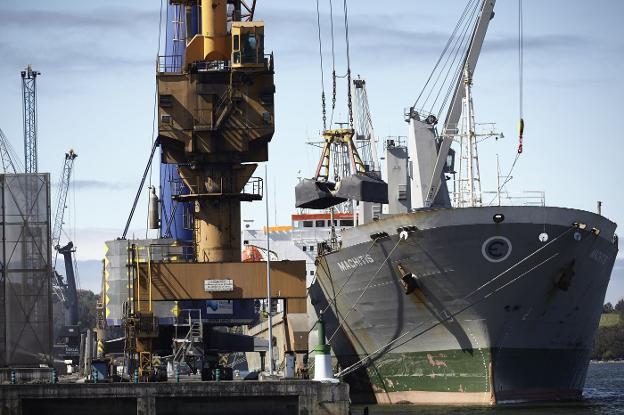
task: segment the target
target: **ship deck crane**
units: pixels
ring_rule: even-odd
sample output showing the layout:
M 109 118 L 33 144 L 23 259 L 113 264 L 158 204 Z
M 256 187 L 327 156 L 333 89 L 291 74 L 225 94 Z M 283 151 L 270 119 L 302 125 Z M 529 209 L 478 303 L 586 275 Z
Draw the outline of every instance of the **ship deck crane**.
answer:
M 462 102 L 465 96 L 465 89 L 462 84 L 463 80 L 462 71 L 457 79 L 452 100 L 446 118 L 437 157 L 429 183 L 426 189 L 426 197 L 424 203 L 425 207 L 430 207 L 434 201 L 441 186 L 443 168 L 447 162 L 447 158 L 453 140 L 453 136 L 457 134 L 457 127 L 462 111 Z M 478 20 L 473 32 L 463 64 L 463 68 L 473 75 L 476 67 L 483 43 L 490 21 L 494 14 L 493 10 L 497 0 L 484 0 Z
M 377 138 L 375 137 L 370 108 L 368 100 L 368 96 L 365 79 L 358 78 L 353 81 L 355 116 L 355 141 L 363 161 L 367 167 L 368 171 L 380 172 L 380 167 L 379 158 L 377 154 Z
M 23 170 L 22 166 L 20 165 L 13 148 L 2 130 L 0 128 L 0 154 L 3 171 L 6 173 L 14 174 L 19 172 Z
M 374 154 L 366 154 L 370 164 L 365 165 L 354 140 L 372 130 L 370 119 L 364 81 L 358 79 L 351 86 L 350 46 L 348 28 L 348 14 L 346 1 L 344 7 L 345 35 L 347 70 L 347 104 L 349 115 L 349 128 L 326 129 L 325 90 L 323 78 L 323 51 L 319 11 L 317 6 L 317 25 L 319 33 L 319 44 L 321 71 L 323 130 L 322 135 L 324 142 L 319 161 L 313 178 L 301 180 L 296 186 L 295 191 L 296 207 L 306 209 L 327 209 L 348 201 L 353 201 L 388 204 L 388 186 L 376 173 L 369 170 L 372 158 L 376 158 Z M 352 88 L 356 88 L 356 102 L 359 102 L 358 113 L 358 130 L 354 129 L 353 104 Z M 335 108 L 336 86 L 335 64 L 332 73 L 333 84 L 332 115 Z M 332 27 L 332 55 L 334 55 L 334 36 Z M 331 164 L 333 165 L 334 177 L 330 177 Z M 371 153 L 370 146 L 361 148 Z

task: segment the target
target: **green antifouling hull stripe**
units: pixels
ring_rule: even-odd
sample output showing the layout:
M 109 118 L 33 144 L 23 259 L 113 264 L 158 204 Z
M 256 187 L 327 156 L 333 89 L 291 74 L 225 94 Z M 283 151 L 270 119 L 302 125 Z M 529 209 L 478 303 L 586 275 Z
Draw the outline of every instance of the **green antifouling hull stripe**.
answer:
M 385 355 L 367 368 L 374 390 L 380 392 L 419 391 L 446 392 L 490 392 L 490 373 L 489 369 L 491 358 L 489 349 L 473 349 L 468 351 L 456 350 L 441 350 L 429 352 L 391 353 Z

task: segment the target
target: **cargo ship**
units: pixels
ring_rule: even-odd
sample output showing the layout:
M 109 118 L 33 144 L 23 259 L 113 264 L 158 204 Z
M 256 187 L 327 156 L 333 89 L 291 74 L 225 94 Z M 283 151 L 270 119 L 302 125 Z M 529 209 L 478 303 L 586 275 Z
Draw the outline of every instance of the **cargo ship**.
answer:
M 356 217 L 357 226 L 342 230 L 337 237 L 318 244 L 315 278 L 308 291 L 317 316 L 325 322 L 327 339 L 335 356 L 336 375 L 350 384 L 352 402 L 382 403 L 495 405 L 500 403 L 575 399 L 581 397 L 605 293 L 618 250 L 616 224 L 599 214 L 581 210 L 546 206 L 544 197 L 536 203 L 504 202 L 504 185 L 498 184 L 491 201 L 481 189 L 477 151 L 481 137 L 476 131 L 471 90 L 473 74 L 489 22 L 494 17 L 494 0 L 479 1 L 470 39 L 457 72 L 445 122 L 439 132 L 437 115 L 412 107 L 405 113 L 410 132 L 405 146 L 387 140 L 385 179 L 360 167 L 357 153 L 352 158 L 350 176 L 329 183 L 320 163 L 315 178 L 302 180 L 296 188 L 297 207 L 316 210 L 355 200 L 359 203 L 384 204 L 383 212 L 375 218 Z M 453 142 L 460 142 L 459 161 L 455 167 Z M 522 153 L 522 126 L 517 154 Z
M 333 249 L 328 246 L 319 255 L 315 282 L 309 290 L 313 305 L 326 322 L 328 337 L 344 378 L 351 386 L 352 399 L 357 402 L 487 404 L 515 401 L 570 399 L 581 397 L 594 337 L 617 249 L 614 237 L 615 224 L 597 214 L 573 209 L 523 206 L 475 208 L 430 209 L 392 216 L 342 232 L 341 247 Z M 550 240 L 542 243 L 538 237 L 548 233 Z

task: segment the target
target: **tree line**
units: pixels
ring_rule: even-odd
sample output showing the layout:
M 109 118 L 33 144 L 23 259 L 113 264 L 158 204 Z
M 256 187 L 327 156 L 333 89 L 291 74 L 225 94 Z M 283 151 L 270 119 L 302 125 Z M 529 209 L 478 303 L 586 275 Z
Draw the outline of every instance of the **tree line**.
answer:
M 100 294 L 96 294 L 89 290 L 77 290 L 78 308 L 78 315 L 79 319 L 78 323 L 81 333 L 85 332 L 88 329 L 93 329 L 96 327 L 97 321 L 96 305 L 100 298 Z M 67 311 L 63 303 L 61 302 L 55 296 L 53 304 L 53 321 L 54 339 L 65 324 L 65 315 Z
M 620 299 L 614 307 L 610 302 L 603 305 L 603 314 L 619 316 L 617 323 L 613 325 L 599 327 L 595 342 L 592 358 L 596 360 L 605 360 L 624 359 L 624 299 Z

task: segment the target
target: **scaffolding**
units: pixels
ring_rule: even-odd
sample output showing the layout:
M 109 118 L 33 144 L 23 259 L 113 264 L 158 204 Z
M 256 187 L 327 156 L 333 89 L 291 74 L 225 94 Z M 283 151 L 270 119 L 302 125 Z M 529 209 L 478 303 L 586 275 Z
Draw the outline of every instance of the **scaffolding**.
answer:
M 0 175 L 0 220 L 2 239 L 0 258 L 0 366 L 25 367 L 51 363 L 52 338 L 51 267 L 50 209 L 50 174 L 8 174 Z

